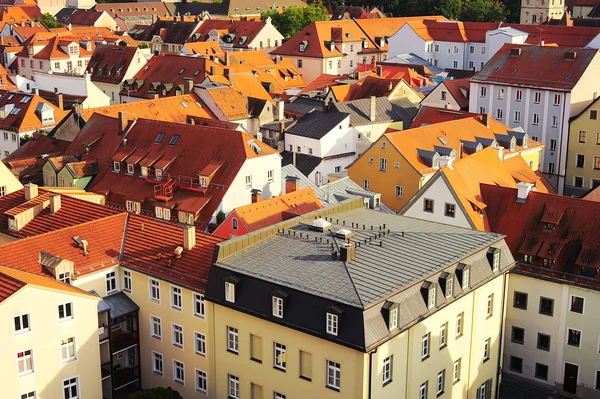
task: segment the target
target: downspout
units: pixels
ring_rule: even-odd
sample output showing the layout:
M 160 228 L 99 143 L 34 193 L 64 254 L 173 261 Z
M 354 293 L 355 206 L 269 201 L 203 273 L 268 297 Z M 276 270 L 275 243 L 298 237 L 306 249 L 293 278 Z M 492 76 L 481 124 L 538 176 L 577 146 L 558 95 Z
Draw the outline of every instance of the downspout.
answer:
M 502 361 L 504 345 L 503 336 L 504 328 L 506 325 L 506 304 L 505 302 L 507 286 L 506 272 L 503 276 L 503 284 L 501 304 L 502 308 L 502 316 L 500 325 L 499 338 L 500 343 L 499 348 L 497 369 L 496 388 L 496 398 L 499 398 L 500 379 L 502 371 L 501 366 L 500 367 Z M 502 321 L 504 319 L 504 324 Z
M 569 118 L 565 118 L 567 94 L 563 92 L 562 109 L 563 107 L 562 114 L 563 120 L 560 121 L 561 126 L 560 131 L 560 141 L 558 144 L 558 169 L 557 173 L 558 177 L 557 184 L 557 192 L 562 195 L 566 184 L 566 172 L 568 159 L 564 159 L 564 167 L 565 167 L 562 186 L 561 190 L 561 171 L 563 147 L 563 139 L 565 122 L 570 124 L 570 119 L 571 115 L 569 115 Z M 569 140 L 567 139 L 567 153 L 564 157 L 568 157 L 568 146 Z M 569 132 L 569 128 L 567 131 L 567 137 Z
M 408 373 L 409 368 L 409 364 L 410 338 L 410 333 L 411 329 L 409 328 L 407 331 L 407 348 L 406 365 L 406 369 L 407 375 Z M 405 393 L 404 397 L 408 399 L 408 385 L 409 387 L 408 380 L 408 375 L 406 377 L 405 389 Z
M 472 291 L 471 294 L 473 298 L 472 299 L 472 304 L 471 321 L 470 336 L 469 351 L 469 355 L 467 383 L 467 391 L 465 399 L 468 399 L 469 395 L 469 388 L 471 384 L 470 373 L 471 369 L 473 340 L 472 334 L 473 336 L 474 317 L 475 299 L 475 295 Z M 463 318 L 463 322 L 464 324 L 464 320 Z M 464 330 L 464 325 L 463 328 Z
M 368 388 L 368 399 L 371 399 L 372 395 L 372 371 L 373 373 L 372 366 L 372 358 L 373 354 L 377 353 L 378 347 L 377 348 L 369 353 L 369 369 Z

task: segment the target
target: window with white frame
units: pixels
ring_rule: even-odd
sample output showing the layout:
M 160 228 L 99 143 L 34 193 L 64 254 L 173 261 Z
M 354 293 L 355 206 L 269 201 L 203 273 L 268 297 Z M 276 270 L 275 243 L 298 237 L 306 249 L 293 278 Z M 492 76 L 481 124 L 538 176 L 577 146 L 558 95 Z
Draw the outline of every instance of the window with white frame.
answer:
M 152 352 L 152 369 L 153 373 L 163 376 L 163 355 L 157 352 L 153 351 Z
M 131 272 L 126 270 L 123 270 L 123 290 L 130 293 L 132 292 L 132 279 Z
M 427 399 L 428 397 L 428 383 L 427 381 L 420 385 L 419 392 L 419 399 Z
M 71 303 L 66 303 L 58 306 L 58 311 L 59 321 L 65 321 L 73 318 L 73 304 Z
M 462 289 L 465 290 L 469 285 L 470 271 L 469 269 L 465 269 L 464 271 L 463 269 L 462 285 Z
M 181 310 L 182 308 L 182 289 L 178 287 L 172 286 L 171 287 L 171 307 L 176 310 Z
M 36 399 L 36 391 L 32 391 L 25 393 L 20 396 L 21 399 Z
M 235 286 L 234 284 L 229 282 L 225 282 L 225 297 L 226 301 L 234 303 L 235 301 Z
M 503 117 L 503 109 L 498 108 L 497 111 L 496 119 L 501 120 Z
M 493 271 L 497 271 L 499 270 L 500 262 L 500 251 L 498 250 L 494 253 L 493 257 L 493 261 L 492 268 L 493 266 Z
M 29 374 L 34 372 L 33 355 L 33 350 L 23 350 L 25 351 L 18 352 L 17 355 L 18 371 L 19 375 Z
M 195 371 L 195 385 L 196 392 L 206 395 L 208 394 L 207 387 L 207 373 L 201 370 L 197 369 Z
M 150 288 L 150 300 L 156 302 L 160 303 L 160 282 L 156 280 L 151 279 L 149 280 Z
M 276 392 L 274 392 L 274 399 L 286 399 L 286 396 L 283 394 Z
M 227 326 L 227 350 L 231 352 L 238 353 L 238 329 L 233 327 L 232 327 Z
M 326 329 L 327 333 L 333 335 L 337 336 L 338 332 L 338 315 L 331 313 L 327 313 L 326 318 L 327 316 L 326 325 L 327 323 Z
M 184 344 L 183 333 L 183 327 L 179 325 L 173 323 L 172 326 L 172 345 L 178 347 L 183 348 Z
M 151 337 L 156 338 L 160 340 L 162 339 L 162 328 L 161 319 L 158 317 L 154 316 L 150 316 L 151 322 L 151 332 L 150 330 Z
M 399 308 L 395 307 L 390 310 L 389 321 L 389 330 L 392 330 L 398 327 L 398 309 Z
M 245 178 L 245 187 L 247 188 L 251 188 L 252 186 L 252 175 L 246 175 Z
M 480 97 L 485 98 L 487 95 L 487 88 L 486 86 L 482 86 L 481 88 L 480 86 Z
M 553 105 L 555 106 L 559 106 L 561 102 L 561 94 L 554 94 L 554 98 Z
M 129 175 L 133 175 L 135 170 L 135 165 L 133 164 L 127 164 L 127 172 Z
M 392 381 L 392 362 L 393 356 L 388 356 L 390 357 L 385 358 L 383 364 L 383 373 L 382 371 L 383 377 L 383 384 L 385 385 Z
M 428 308 L 432 308 L 435 306 L 436 302 L 436 290 L 434 285 L 433 287 L 429 289 L 428 294 Z
M 63 399 L 80 399 L 79 390 L 78 377 L 73 377 L 63 381 Z
M 447 99 L 447 92 L 443 90 L 442 90 L 440 94 L 441 96 L 441 100 L 444 101 Z
M 519 89 L 517 89 L 515 93 L 515 100 L 518 102 L 522 101 L 522 97 L 523 91 Z
M 31 330 L 30 323 L 30 315 L 28 314 L 21 314 L 23 315 L 15 316 L 14 319 L 14 323 L 15 333 L 20 334 L 18 333 L 23 333 Z
M 446 298 L 451 298 L 453 295 L 453 284 L 454 278 L 449 276 L 446 282 Z
M 493 299 L 494 295 L 493 293 L 489 295 L 487 299 L 486 312 L 486 317 L 490 318 L 493 314 Z
M 74 337 L 70 337 L 62 340 L 60 345 L 61 351 L 61 361 L 64 363 L 70 362 L 76 360 L 76 352 L 75 341 Z
M 272 312 L 273 316 L 280 318 L 283 318 L 283 298 L 275 296 L 272 296 Z
M 439 344 L 439 348 L 442 349 L 447 346 L 447 335 L 448 323 L 446 322 L 440 326 Z
M 534 103 L 539 104 L 541 101 L 541 91 L 540 93 L 539 91 L 534 93 Z
M 367 179 L 363 179 L 363 189 L 368 190 L 366 191 L 370 190 L 370 181 Z
M 177 360 L 173 359 L 173 381 L 180 384 L 185 384 L 185 376 L 184 363 Z
M 514 116 L 514 122 L 520 122 L 521 120 L 521 112 L 519 111 L 515 111 Z
M 327 387 L 334 389 L 339 391 L 341 386 L 341 368 L 340 364 L 329 360 L 327 360 Z
M 106 294 L 109 295 L 117 291 L 117 280 L 116 271 L 114 271 L 106 273 L 105 277 L 106 289 Z
M 197 332 L 194 333 L 195 341 L 195 354 L 197 354 L 201 356 L 206 357 L 206 337 L 203 333 Z
M 194 293 L 193 297 L 194 303 L 194 316 L 200 317 L 201 318 L 205 318 L 205 301 L 204 296 L 200 294 Z
M 454 60 L 456 61 L 453 61 L 453 67 L 454 69 L 458 68 L 458 61 Z
M 403 186 L 396 185 L 395 188 L 395 197 L 398 198 L 402 198 L 403 196 Z
M 231 375 L 228 375 L 229 378 L 228 393 L 229 398 L 234 399 L 239 399 L 240 392 L 239 387 L 239 377 L 229 374 Z
M 463 325 L 464 313 L 465 312 L 461 313 L 457 316 L 456 321 L 455 335 L 457 338 L 463 335 Z
M 428 333 L 424 335 L 423 334 L 422 338 L 421 359 L 424 360 L 428 358 L 430 353 L 430 344 L 429 346 L 430 338 L 430 333 Z
M 453 382 L 456 382 L 460 380 L 461 368 L 461 360 L 460 358 L 454 362 L 453 369 Z
M 535 125 L 539 125 L 540 117 L 539 113 L 533 113 L 532 124 Z
M 441 396 L 444 392 L 445 382 L 445 370 L 443 370 L 439 372 L 437 376 L 437 396 Z
M 115 172 L 119 172 L 120 170 L 121 163 L 118 161 L 114 161 L 113 164 L 113 171 Z
M 285 371 L 286 369 L 287 364 L 286 359 L 286 346 L 282 344 L 276 343 L 274 343 L 274 365 L 273 363 L 274 368 Z
M 497 92 L 497 97 L 499 100 L 503 100 L 504 99 L 504 95 L 505 93 L 504 88 L 499 88 Z
M 552 118 L 552 127 L 558 127 L 559 125 L 559 116 L 555 115 L 553 115 Z
M 271 169 L 267 171 L 267 181 L 269 182 L 273 182 L 274 180 L 274 171 L 275 170 Z
M 484 341 L 484 346 L 483 361 L 485 362 L 490 359 L 490 338 L 489 338 Z
M 385 172 L 387 169 L 387 159 L 385 158 L 380 158 L 380 163 L 379 170 Z

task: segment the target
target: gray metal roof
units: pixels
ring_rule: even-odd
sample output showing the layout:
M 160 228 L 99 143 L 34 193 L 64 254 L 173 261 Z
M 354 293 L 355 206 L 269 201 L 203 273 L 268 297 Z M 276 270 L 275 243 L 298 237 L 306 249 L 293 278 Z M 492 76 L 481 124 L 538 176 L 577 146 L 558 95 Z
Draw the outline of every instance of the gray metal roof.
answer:
M 124 293 L 120 292 L 103 298 L 98 304 L 98 312 L 110 311 L 110 315 L 111 319 L 115 319 L 125 315 L 139 310 L 139 306 Z
M 348 113 L 336 112 L 326 112 L 314 111 L 300 117 L 290 127 L 285 130 L 286 134 L 288 134 L 315 139 L 320 139 L 333 130 L 349 116 Z
M 311 99 L 303 97 L 297 97 L 292 99 L 284 104 L 284 111 L 296 114 L 302 115 L 306 114 L 315 110 L 322 111 L 324 102 L 317 100 Z
M 346 102 L 334 103 L 333 106 L 338 112 L 350 113 L 350 122 L 351 126 L 357 126 L 384 123 L 398 121 L 402 121 L 405 129 L 411 125 L 413 119 L 418 111 L 419 105 L 413 103 L 406 98 L 401 98 L 390 100 L 386 97 L 378 97 L 376 100 L 375 117 L 373 122 L 370 117 L 371 103 L 371 98 L 350 101 Z

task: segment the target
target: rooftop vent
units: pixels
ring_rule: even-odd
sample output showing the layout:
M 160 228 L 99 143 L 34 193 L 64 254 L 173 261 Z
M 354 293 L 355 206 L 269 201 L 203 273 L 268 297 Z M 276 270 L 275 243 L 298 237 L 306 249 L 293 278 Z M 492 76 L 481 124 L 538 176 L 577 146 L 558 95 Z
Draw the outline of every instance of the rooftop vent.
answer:
M 572 61 L 576 59 L 577 54 L 578 53 L 574 51 L 570 51 L 565 53 L 565 60 L 567 60 Z
M 330 229 L 332 224 L 324 219 L 320 218 L 319 219 L 315 219 L 312 223 L 310 227 L 310 229 L 316 231 L 323 232 Z
M 339 238 L 342 238 L 347 239 L 351 237 L 353 233 L 351 232 L 353 231 L 346 229 L 342 228 L 335 231 L 334 230 L 334 235 Z

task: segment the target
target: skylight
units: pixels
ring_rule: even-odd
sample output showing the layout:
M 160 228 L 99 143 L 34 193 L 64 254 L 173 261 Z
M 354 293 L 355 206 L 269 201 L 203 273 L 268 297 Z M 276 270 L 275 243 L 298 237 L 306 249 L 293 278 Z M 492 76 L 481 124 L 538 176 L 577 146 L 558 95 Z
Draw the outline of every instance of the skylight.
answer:
M 180 136 L 181 135 L 176 134 L 172 136 L 168 144 L 170 146 L 174 146 L 177 142 Z
M 25 96 L 21 99 L 21 103 L 25 103 L 24 104 L 29 102 L 30 101 L 32 97 L 30 96 Z
M 157 144 L 161 143 L 161 142 L 163 139 L 165 135 L 165 134 L 161 132 L 161 133 L 158 134 L 156 138 L 154 143 Z
M 16 115 L 20 112 L 21 108 L 16 107 L 11 111 L 10 115 Z
M 179 103 L 185 108 L 188 108 L 188 105 L 183 101 Z
M 181 74 L 179 75 L 183 74 L 184 70 L 185 72 L 185 68 L 183 68 L 179 70 L 178 74 Z

